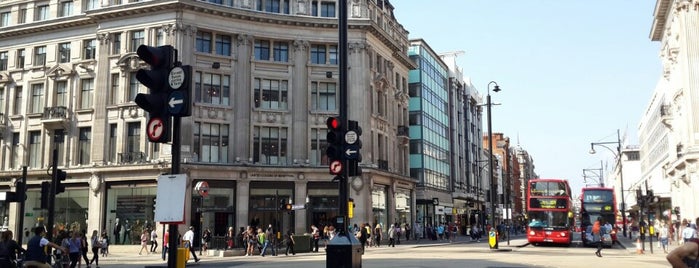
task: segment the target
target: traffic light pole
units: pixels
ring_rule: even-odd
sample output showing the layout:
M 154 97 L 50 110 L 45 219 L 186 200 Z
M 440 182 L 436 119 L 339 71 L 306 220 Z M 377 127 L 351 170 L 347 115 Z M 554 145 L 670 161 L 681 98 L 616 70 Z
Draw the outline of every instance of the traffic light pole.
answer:
M 181 140 L 180 134 L 181 124 L 181 117 L 177 116 L 173 116 L 173 131 L 171 152 L 172 156 L 172 161 L 171 174 L 180 174 L 180 156 L 181 152 L 180 148 Z M 168 256 L 168 268 L 177 268 L 177 255 L 178 239 L 179 235 L 178 230 L 178 224 L 169 224 Z
M 19 215 L 17 232 L 17 241 L 19 245 L 22 245 L 22 239 L 24 235 L 22 233 L 24 221 L 25 206 L 26 198 L 26 193 L 27 171 L 27 166 L 22 166 L 22 175 L 21 180 L 18 184 L 18 187 L 20 184 L 22 189 L 17 188 L 18 195 L 20 196 L 19 205 Z
M 52 154 L 52 181 L 50 189 L 50 198 L 48 206 L 48 219 L 46 224 L 47 234 L 47 240 L 53 243 L 53 231 L 55 211 L 55 203 L 56 189 L 58 178 L 58 149 L 54 147 Z
M 347 34 L 348 29 L 347 12 L 347 0 L 340 0 L 338 9 L 339 13 L 339 23 L 338 21 L 339 37 L 338 51 L 339 57 L 339 117 L 343 126 L 348 126 L 348 88 L 347 69 L 348 65 L 347 48 L 348 39 Z M 346 160 L 342 160 L 343 168 L 342 175 L 340 175 L 339 188 L 339 215 L 344 218 L 345 222 L 341 226 L 339 230 L 340 234 L 347 234 L 348 216 L 348 179 L 349 161 L 345 159 Z

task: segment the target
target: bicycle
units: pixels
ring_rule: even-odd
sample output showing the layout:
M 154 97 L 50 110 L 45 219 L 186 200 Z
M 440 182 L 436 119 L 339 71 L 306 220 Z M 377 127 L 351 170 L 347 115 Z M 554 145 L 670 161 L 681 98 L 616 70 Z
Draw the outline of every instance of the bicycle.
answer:
M 52 268 L 63 268 L 70 264 L 70 260 L 68 256 L 69 255 L 61 254 L 53 254 L 52 257 Z

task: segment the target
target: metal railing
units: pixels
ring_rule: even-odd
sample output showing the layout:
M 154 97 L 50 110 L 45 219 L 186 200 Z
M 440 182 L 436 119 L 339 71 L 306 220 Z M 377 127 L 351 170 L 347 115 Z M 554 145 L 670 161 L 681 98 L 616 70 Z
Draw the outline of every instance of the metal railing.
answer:
M 119 153 L 119 163 L 141 163 L 146 161 L 146 154 L 143 152 L 128 152 L 126 153 Z
M 61 106 L 56 106 L 54 107 L 45 107 L 44 110 L 43 114 L 42 119 L 68 119 L 68 111 L 67 107 Z

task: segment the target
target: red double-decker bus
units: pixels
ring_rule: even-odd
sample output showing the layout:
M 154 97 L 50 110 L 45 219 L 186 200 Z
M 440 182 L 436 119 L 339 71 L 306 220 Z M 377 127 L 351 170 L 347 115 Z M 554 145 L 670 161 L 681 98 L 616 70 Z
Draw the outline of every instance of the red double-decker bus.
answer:
M 549 244 L 560 244 L 568 246 L 572 243 L 572 230 L 574 222 L 574 215 L 572 209 L 572 200 L 570 187 L 567 180 L 559 179 L 530 179 L 528 183 L 527 192 L 527 218 L 528 222 L 527 231 L 527 236 L 528 242 L 535 245 L 544 243 Z
M 599 187 L 583 187 L 580 199 L 580 210 L 581 234 L 582 241 L 584 246 L 595 244 L 591 237 L 591 227 L 598 218 L 602 219 L 601 224 L 605 224 L 606 221 L 614 227 L 618 213 L 615 196 L 613 188 Z M 617 240 L 617 228 L 613 227 L 610 233 L 611 241 L 604 241 L 605 246 L 612 246 Z

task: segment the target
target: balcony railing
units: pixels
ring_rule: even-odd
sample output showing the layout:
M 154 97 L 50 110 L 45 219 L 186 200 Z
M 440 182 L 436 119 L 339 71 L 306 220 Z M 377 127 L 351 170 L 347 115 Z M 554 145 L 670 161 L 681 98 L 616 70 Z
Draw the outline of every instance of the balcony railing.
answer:
M 408 126 L 400 125 L 397 128 L 397 136 L 401 137 L 401 136 L 405 137 L 409 137 L 409 128 Z
M 143 152 L 128 152 L 126 153 L 119 153 L 119 162 L 120 164 L 131 163 L 142 163 L 146 161 L 146 154 Z
M 386 160 L 378 160 L 378 168 L 384 170 L 388 170 L 388 161 Z
M 48 119 L 68 119 L 68 111 L 67 107 L 61 106 L 56 106 L 54 107 L 45 107 L 44 110 L 42 118 L 43 119 L 47 120 Z

